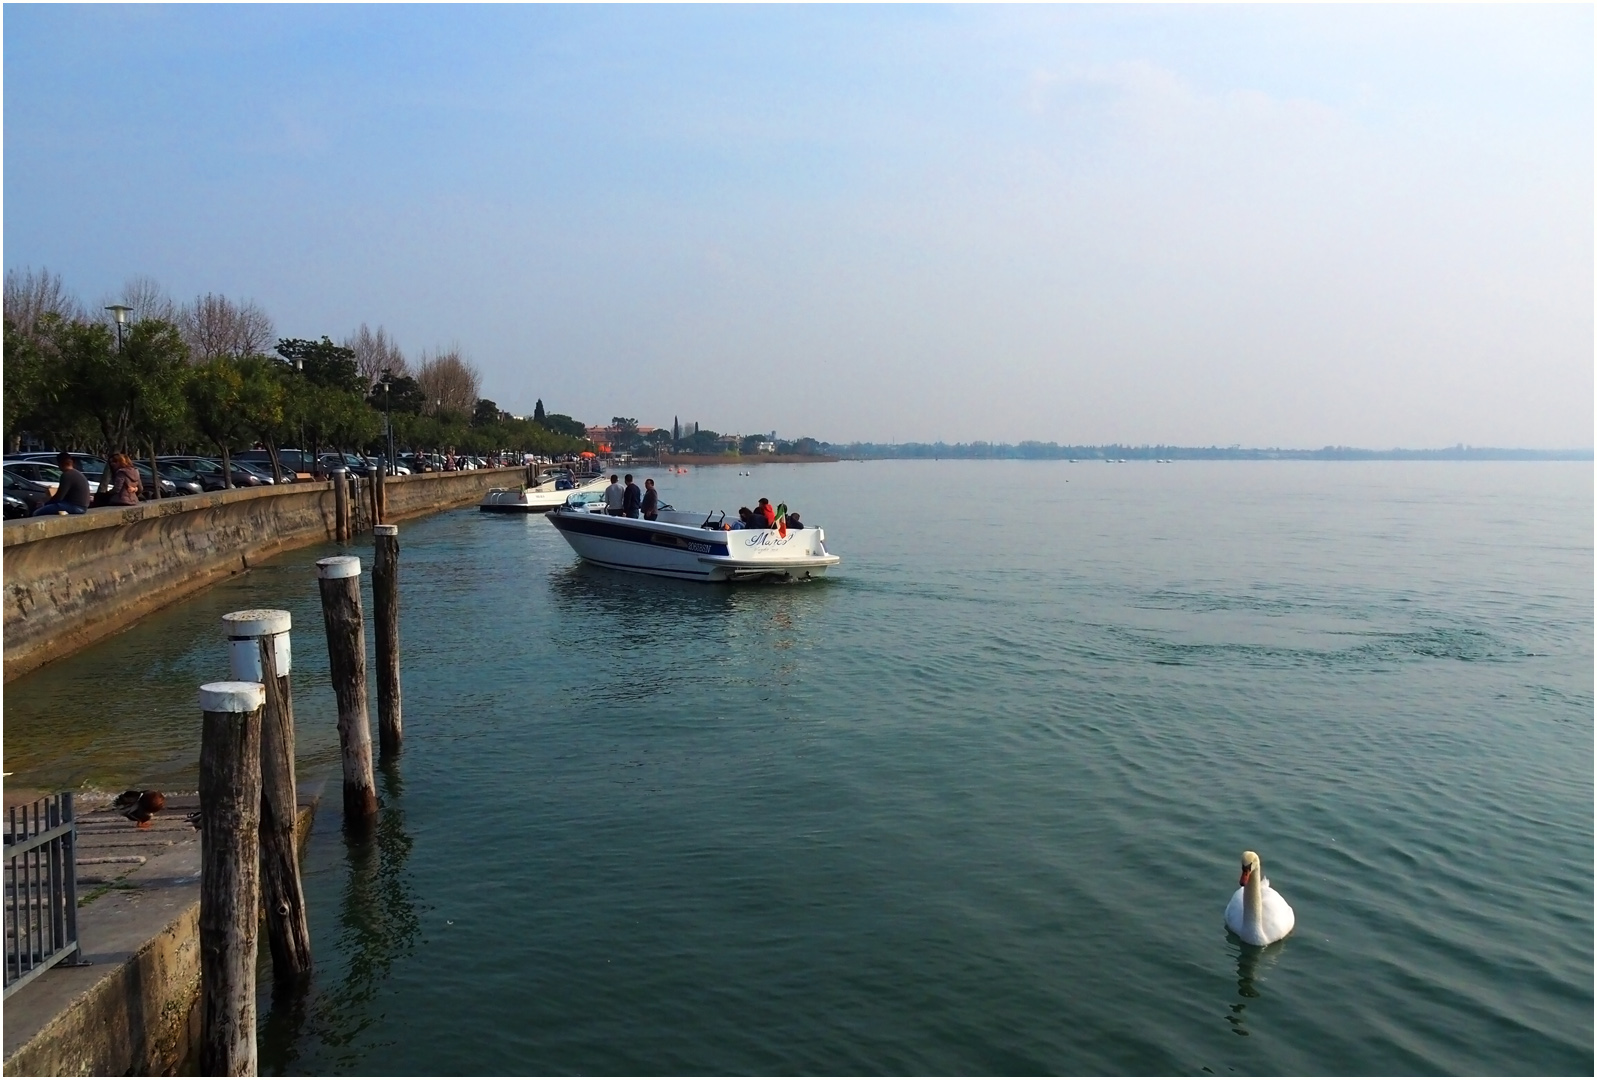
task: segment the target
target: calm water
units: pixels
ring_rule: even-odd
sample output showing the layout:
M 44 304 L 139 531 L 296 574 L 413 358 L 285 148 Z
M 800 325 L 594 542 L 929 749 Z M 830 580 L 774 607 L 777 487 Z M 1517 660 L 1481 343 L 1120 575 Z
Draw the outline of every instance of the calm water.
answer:
M 263 1009 L 262 1069 L 294 1073 L 1590 1072 L 1593 1064 L 1593 472 L 1591 464 L 1253 463 L 879 463 L 662 475 L 665 498 L 680 507 L 733 509 L 763 494 L 802 509 L 846 561 L 834 579 L 802 586 L 710 587 L 583 570 L 547 522 L 458 512 L 403 526 L 407 747 L 383 777 L 383 824 L 374 841 L 345 841 L 335 804 L 323 813 L 306 859 L 318 979 L 307 1001 Z M 248 605 L 292 608 L 303 775 L 336 769 L 336 737 L 311 564 L 325 549 L 298 551 L 5 690 L 6 767 L 20 784 L 193 784 L 198 722 L 193 687 L 224 672 L 216 616 Z M 1261 952 L 1228 939 L 1220 918 L 1248 846 L 1298 913 L 1294 936 Z

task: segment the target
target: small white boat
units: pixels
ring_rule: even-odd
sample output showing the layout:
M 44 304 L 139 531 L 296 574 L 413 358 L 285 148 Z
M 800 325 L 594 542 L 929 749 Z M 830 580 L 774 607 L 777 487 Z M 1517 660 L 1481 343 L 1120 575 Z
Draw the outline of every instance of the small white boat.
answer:
M 602 475 L 595 477 L 577 477 L 567 471 L 557 471 L 545 477 L 536 486 L 513 488 L 495 488 L 490 490 L 479 503 L 479 509 L 484 512 L 507 513 L 546 513 L 564 504 L 571 496 L 602 492 L 608 485 L 608 478 Z
M 724 513 L 700 514 L 661 508 L 655 521 L 607 515 L 602 504 L 578 498 L 548 514 L 550 520 L 582 560 L 604 567 L 657 576 L 704 581 L 737 581 L 759 579 L 803 580 L 821 577 L 842 559 L 826 550 L 824 529 L 809 527 L 801 529 L 729 529 Z

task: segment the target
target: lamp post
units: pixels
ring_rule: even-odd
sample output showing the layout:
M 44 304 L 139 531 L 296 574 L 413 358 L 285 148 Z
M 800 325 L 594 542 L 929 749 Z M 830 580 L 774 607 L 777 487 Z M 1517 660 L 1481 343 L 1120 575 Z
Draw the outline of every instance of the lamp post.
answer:
M 112 313 L 116 327 L 118 352 L 122 351 L 124 330 L 129 313 L 133 310 L 130 306 L 120 304 L 108 305 L 105 309 Z
M 386 473 L 395 461 L 395 451 L 391 420 L 391 385 L 392 375 L 390 369 L 384 369 L 380 384 L 384 392 L 385 400 L 385 429 L 387 453 L 387 458 L 383 465 Z

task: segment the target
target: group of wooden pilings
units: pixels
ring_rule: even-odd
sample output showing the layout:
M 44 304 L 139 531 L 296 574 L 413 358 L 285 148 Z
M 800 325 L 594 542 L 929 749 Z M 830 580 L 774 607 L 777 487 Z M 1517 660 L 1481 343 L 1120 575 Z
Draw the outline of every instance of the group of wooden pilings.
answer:
M 348 473 L 347 469 L 340 468 L 331 471 L 335 496 L 335 540 L 341 543 L 351 542 L 356 534 L 365 530 L 368 525 L 373 527 L 387 522 L 386 489 L 386 462 L 383 467 L 374 469 L 370 477 L 364 480 Z M 364 492 L 369 492 L 369 500 L 365 497 Z
M 288 611 L 255 610 L 230 613 L 222 619 L 229 643 L 231 680 L 201 686 L 202 728 L 199 787 L 202 866 L 199 928 L 201 956 L 201 1075 L 255 1075 L 257 930 L 264 914 L 275 985 L 289 992 L 301 987 L 312 966 L 308 924 L 299 873 L 296 827 L 295 731 L 291 679 L 291 617 Z M 368 829 L 378 815 L 368 708 L 366 657 L 358 557 L 337 555 L 317 563 L 343 763 L 343 808 L 346 828 Z M 402 741 L 398 616 L 398 526 L 377 525 L 375 531 L 374 597 L 381 755 L 398 755 Z

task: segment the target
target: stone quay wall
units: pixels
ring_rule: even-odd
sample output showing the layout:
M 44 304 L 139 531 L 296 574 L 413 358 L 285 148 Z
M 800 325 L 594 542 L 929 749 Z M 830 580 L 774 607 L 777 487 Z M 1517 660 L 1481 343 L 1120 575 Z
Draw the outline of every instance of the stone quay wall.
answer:
M 121 630 L 146 615 L 279 552 L 335 539 L 336 499 L 331 480 L 227 491 L 142 503 L 134 507 L 96 509 L 82 515 L 24 519 L 6 522 L 3 529 L 3 634 L 5 682 Z M 520 486 L 526 470 L 515 468 L 429 473 L 387 479 L 385 489 L 389 523 L 477 501 L 491 488 Z M 362 484 L 356 521 L 371 522 L 369 485 Z

